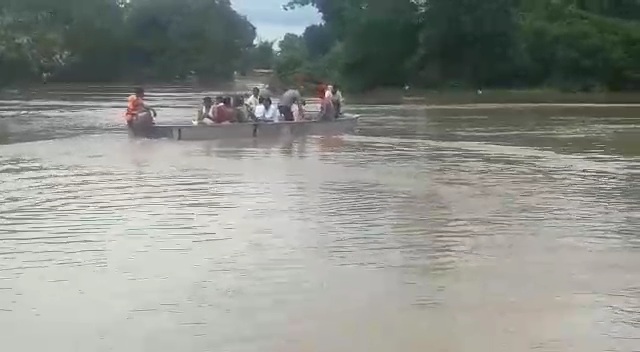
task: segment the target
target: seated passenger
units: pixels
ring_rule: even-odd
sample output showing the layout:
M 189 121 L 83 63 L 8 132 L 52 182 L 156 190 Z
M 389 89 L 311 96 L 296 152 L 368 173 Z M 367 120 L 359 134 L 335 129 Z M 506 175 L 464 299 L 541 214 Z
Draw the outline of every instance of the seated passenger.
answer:
M 220 104 L 215 107 L 214 122 L 220 124 L 225 124 L 235 122 L 234 110 L 231 105 L 231 97 L 224 97 L 222 100 L 222 104 Z
M 237 96 L 234 100 L 234 105 L 235 121 L 239 123 L 249 122 L 249 113 L 248 108 L 243 97 L 241 96 Z
M 202 107 L 200 108 L 198 112 L 197 119 L 193 121 L 195 125 L 199 125 L 204 124 L 204 119 L 208 119 L 212 121 L 213 123 L 214 119 L 213 117 L 214 115 L 214 107 L 212 98 L 208 97 L 204 97 Z
M 271 98 L 264 98 L 261 105 L 257 105 L 255 113 L 257 121 L 266 122 L 280 122 L 280 114 L 277 107 L 272 104 Z

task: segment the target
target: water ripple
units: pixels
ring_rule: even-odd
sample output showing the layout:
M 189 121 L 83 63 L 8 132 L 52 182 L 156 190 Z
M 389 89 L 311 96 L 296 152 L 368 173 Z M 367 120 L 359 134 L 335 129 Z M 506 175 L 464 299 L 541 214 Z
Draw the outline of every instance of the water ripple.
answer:
M 364 115 L 359 136 L 278 142 L 181 143 L 169 141 L 131 141 L 120 129 L 122 87 L 108 90 L 89 102 L 76 102 L 83 94 L 44 93 L 40 101 L 4 100 L 0 107 L 10 118 L 10 143 L 0 146 L 0 323 L 7 348 L 20 351 L 117 350 L 195 351 L 318 350 L 386 351 L 392 350 L 511 351 L 531 350 L 636 351 L 639 331 L 640 191 L 637 184 L 639 153 L 629 136 L 640 124 L 636 117 L 601 120 L 571 117 L 532 115 L 528 123 L 514 121 L 515 115 L 466 109 L 453 115 L 429 113 L 418 107 L 358 107 Z M 167 87 L 153 97 L 162 101 L 164 121 L 182 121 L 198 101 L 191 90 Z M 39 114 L 28 119 L 19 111 L 40 108 Z

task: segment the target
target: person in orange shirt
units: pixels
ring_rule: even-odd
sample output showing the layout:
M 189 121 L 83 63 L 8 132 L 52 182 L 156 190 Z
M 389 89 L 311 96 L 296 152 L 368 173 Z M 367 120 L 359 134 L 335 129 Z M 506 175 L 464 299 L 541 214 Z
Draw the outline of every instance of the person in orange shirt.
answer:
M 130 128 L 134 126 L 134 124 L 154 124 L 154 117 L 158 115 L 155 110 L 147 105 L 144 101 L 145 94 L 144 89 L 140 88 L 136 88 L 134 94 L 128 97 L 128 101 L 127 110 L 125 114 L 125 119 L 127 124 Z

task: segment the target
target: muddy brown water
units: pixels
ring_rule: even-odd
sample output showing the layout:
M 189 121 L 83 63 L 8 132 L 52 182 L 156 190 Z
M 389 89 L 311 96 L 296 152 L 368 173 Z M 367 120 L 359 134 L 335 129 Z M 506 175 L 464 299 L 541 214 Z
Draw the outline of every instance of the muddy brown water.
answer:
M 362 115 L 358 136 L 268 141 L 183 142 L 163 140 L 130 140 L 123 130 L 121 118 L 126 87 L 88 87 L 66 86 L 5 95 L 0 105 L 0 338 L 4 351 L 101 351 L 375 351 L 640 351 L 640 107 L 516 106 L 349 106 L 348 111 Z M 190 121 L 203 92 L 181 87 L 149 89 L 163 122 Z

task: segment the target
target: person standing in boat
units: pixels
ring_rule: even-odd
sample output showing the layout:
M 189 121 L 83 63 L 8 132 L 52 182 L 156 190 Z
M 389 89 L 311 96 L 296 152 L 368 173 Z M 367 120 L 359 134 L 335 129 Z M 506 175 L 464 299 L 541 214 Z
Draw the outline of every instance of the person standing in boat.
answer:
M 336 113 L 335 108 L 333 104 L 333 99 L 329 97 L 326 97 L 321 100 L 320 107 L 320 111 L 317 118 L 318 121 L 334 121 L 336 118 Z
M 128 103 L 125 118 L 127 124 L 130 128 L 138 124 L 148 124 L 150 125 L 154 123 L 154 117 L 158 115 L 155 110 L 144 102 L 145 92 L 143 88 L 136 88 L 133 95 L 128 96 Z
M 331 97 L 331 101 L 335 111 L 335 117 L 338 118 L 341 116 L 342 112 L 342 105 L 344 100 L 341 92 L 337 84 L 334 84 L 332 88 Z
M 327 85 L 327 87 L 325 91 L 324 98 L 328 98 L 332 99 L 333 97 L 333 89 L 334 91 L 333 85 Z
M 261 104 L 256 107 L 255 113 L 257 121 L 264 122 L 280 122 L 280 114 L 278 110 L 270 98 L 264 98 Z
M 316 94 L 317 92 L 317 98 L 321 101 L 325 98 L 328 87 L 326 84 L 322 83 L 320 83 L 317 88 Z
M 305 118 L 305 113 L 306 101 L 303 99 L 300 105 L 295 104 L 292 106 L 292 110 L 294 117 L 294 121 L 299 122 L 304 120 Z
M 283 115 L 285 121 L 295 121 L 294 117 L 292 107 L 295 104 L 299 110 L 302 110 L 302 97 L 299 90 L 294 89 L 290 89 L 285 92 L 280 99 L 278 108 L 279 112 Z
M 257 107 L 260 103 L 260 90 L 258 87 L 254 87 L 252 91 L 252 95 L 245 101 L 248 110 L 251 114 L 255 114 L 255 111 Z

